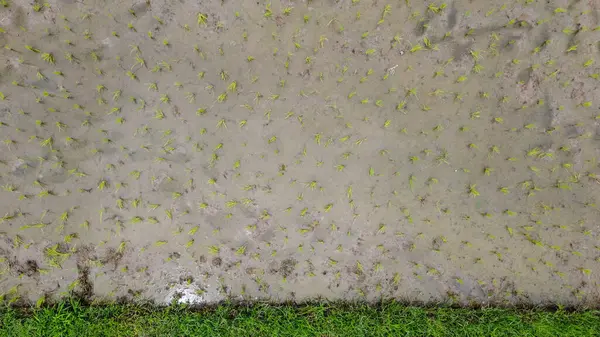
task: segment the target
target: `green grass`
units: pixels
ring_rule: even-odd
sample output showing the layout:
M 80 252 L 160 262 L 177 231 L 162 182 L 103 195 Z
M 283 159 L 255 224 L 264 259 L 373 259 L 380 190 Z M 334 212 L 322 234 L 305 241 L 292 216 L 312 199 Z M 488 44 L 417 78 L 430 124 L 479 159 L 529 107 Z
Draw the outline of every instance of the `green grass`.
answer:
M 514 309 L 492 308 L 480 309 L 406 306 L 395 302 L 389 302 L 372 305 L 363 304 L 331 303 L 296 305 L 277 305 L 257 303 L 250 306 L 228 304 L 200 309 L 194 309 L 182 306 L 158 307 L 127 304 L 86 306 L 72 300 L 39 309 L 7 308 L 1 310 L 0 336 L 206 336 L 462 336 L 533 336 L 537 337 L 552 336 L 600 336 L 600 311 L 594 310 L 578 311 L 532 309 Z

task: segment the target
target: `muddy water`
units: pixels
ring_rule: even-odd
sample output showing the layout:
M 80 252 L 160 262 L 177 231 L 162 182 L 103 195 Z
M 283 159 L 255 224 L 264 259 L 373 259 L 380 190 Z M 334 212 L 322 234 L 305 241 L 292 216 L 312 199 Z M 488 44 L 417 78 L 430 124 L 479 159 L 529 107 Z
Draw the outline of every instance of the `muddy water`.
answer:
M 598 135 L 598 6 L 592 1 L 516 1 L 497 4 L 487 1 L 451 1 L 443 3 L 359 1 L 291 2 L 51 1 L 38 7 L 26 1 L 9 0 L 0 10 L 0 62 L 0 147 L 0 256 L 0 292 L 8 302 L 52 300 L 72 293 L 97 301 L 124 299 L 204 303 L 228 299 L 304 300 L 313 298 L 374 300 L 384 298 L 467 303 L 597 303 L 598 295 Z

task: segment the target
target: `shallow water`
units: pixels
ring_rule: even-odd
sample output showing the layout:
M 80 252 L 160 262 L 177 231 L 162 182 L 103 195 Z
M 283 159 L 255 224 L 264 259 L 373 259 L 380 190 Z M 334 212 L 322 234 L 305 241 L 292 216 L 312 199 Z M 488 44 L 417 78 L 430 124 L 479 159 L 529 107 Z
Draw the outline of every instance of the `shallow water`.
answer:
M 93 300 L 142 299 L 203 303 L 229 299 L 305 300 L 312 298 L 377 300 L 383 298 L 489 304 L 597 303 L 598 295 L 598 163 L 598 17 L 600 8 L 592 1 L 513 1 L 502 5 L 487 1 L 463 1 L 428 3 L 397 1 L 231 2 L 51 1 L 37 9 L 28 2 L 9 0 L 9 7 L 0 8 L 0 43 L 7 46 L 0 53 L 0 132 L 3 141 L 0 157 L 1 270 L 0 291 L 9 302 L 57 299 L 71 292 Z

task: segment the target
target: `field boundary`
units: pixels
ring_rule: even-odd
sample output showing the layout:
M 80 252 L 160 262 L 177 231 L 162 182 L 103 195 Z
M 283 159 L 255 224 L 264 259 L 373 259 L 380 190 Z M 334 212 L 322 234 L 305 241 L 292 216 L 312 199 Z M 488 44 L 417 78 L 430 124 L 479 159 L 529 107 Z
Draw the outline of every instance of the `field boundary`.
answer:
M 247 303 L 224 303 L 217 305 L 201 307 L 192 307 L 183 305 L 157 306 L 150 304 L 113 304 L 89 305 L 75 299 L 68 299 L 57 303 L 36 308 L 30 307 L 5 307 L 0 310 L 0 336 L 517 336 L 521 337 L 528 336 L 600 336 L 600 309 L 549 307 L 496 308 L 466 308 L 437 305 L 422 306 L 390 301 L 370 304 L 357 302 L 314 302 L 301 304 Z

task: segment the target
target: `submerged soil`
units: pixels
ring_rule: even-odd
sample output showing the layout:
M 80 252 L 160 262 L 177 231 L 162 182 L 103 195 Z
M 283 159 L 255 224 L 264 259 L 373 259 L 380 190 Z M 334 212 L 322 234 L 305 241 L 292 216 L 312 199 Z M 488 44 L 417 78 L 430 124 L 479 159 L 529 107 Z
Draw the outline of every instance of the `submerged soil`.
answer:
M 73 294 L 91 300 L 143 300 L 207 303 L 228 299 L 306 300 L 315 298 L 376 300 L 382 298 L 486 304 L 598 303 L 600 251 L 598 244 L 599 151 L 598 50 L 600 8 L 594 1 L 514 1 L 501 4 L 488 1 L 272 1 L 42 1 L 0 0 L 0 136 L 0 293 L 7 302 L 41 302 Z

